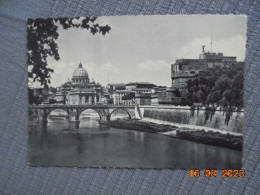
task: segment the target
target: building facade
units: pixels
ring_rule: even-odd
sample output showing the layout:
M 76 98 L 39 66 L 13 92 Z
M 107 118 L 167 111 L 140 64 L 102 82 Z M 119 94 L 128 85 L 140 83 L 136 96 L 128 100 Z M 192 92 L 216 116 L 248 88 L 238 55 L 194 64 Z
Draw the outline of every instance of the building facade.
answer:
M 113 92 L 112 96 L 113 102 L 113 104 L 118 105 L 132 105 L 136 103 L 134 98 L 133 93 L 131 90 L 115 90 L 117 91 Z
M 217 67 L 224 68 L 229 68 L 237 63 L 236 57 L 228 56 L 224 56 L 223 53 L 204 52 L 204 46 L 202 54 L 200 54 L 199 59 L 177 59 L 175 63 L 171 65 L 171 70 L 172 88 L 175 88 L 179 90 L 182 97 L 185 97 L 187 90 L 186 92 L 187 86 L 187 82 L 188 80 L 196 78 L 201 72 L 206 70 L 209 69 Z
M 108 87 L 106 87 L 109 92 L 113 92 L 117 90 L 125 90 L 126 88 L 126 84 L 122 83 L 110 83 L 106 86 Z
M 88 73 L 83 67 L 81 63 L 80 63 L 76 69 L 74 71 L 70 80 L 62 85 L 61 87 L 57 88 L 57 91 L 54 98 L 55 99 L 60 102 L 64 102 L 66 104 L 78 105 L 95 104 L 101 102 L 102 94 L 102 88 L 100 84 L 95 82 L 94 80 L 90 81 Z
M 131 83 L 116 85 L 118 87 L 116 88 L 124 86 L 125 89 L 114 90 L 112 94 L 113 103 L 117 105 L 131 105 L 135 104 L 144 105 L 158 105 L 158 96 L 159 95 L 155 94 L 155 90 L 156 86 L 154 84 L 146 82 L 131 82 Z

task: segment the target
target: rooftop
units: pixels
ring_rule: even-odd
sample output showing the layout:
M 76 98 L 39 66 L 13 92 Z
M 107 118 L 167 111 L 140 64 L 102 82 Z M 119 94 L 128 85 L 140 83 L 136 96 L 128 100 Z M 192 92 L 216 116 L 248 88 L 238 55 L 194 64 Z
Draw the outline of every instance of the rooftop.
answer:
M 153 89 L 149 88 L 137 88 L 133 89 L 135 91 L 140 90 L 147 91 L 151 91 Z
M 115 93 L 132 93 L 132 91 L 130 90 L 116 90 Z
M 143 84 L 154 85 L 154 84 L 147 82 L 132 82 L 125 84 L 128 85 L 134 85 Z
M 121 83 L 108 83 L 108 85 L 117 86 L 125 86 L 127 84 Z
M 97 91 L 95 89 L 85 88 L 75 88 L 70 91 L 71 92 L 90 92 Z

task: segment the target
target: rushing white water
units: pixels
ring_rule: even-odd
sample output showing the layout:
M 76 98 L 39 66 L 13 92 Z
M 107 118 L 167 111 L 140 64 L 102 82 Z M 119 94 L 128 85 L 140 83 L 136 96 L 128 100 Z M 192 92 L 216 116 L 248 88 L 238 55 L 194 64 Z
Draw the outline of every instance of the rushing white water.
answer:
M 179 131 L 182 131 L 183 128 L 186 132 L 188 128 L 189 129 L 192 131 L 195 130 L 204 130 L 205 132 L 209 131 L 218 132 L 223 134 L 227 134 L 228 133 L 234 135 L 241 136 L 244 134 L 242 133 L 226 131 L 221 130 L 208 127 L 203 126 L 199 126 L 187 124 L 183 124 L 171 122 L 165 121 L 160 120 L 151 118 L 149 118 L 145 117 L 141 120 L 145 122 L 150 122 L 158 124 L 162 124 L 166 125 L 177 126 Z M 174 135 L 176 134 L 176 130 L 172 131 L 166 132 L 162 132 L 161 134 L 170 135 Z
M 193 114 L 192 114 L 191 110 L 187 109 L 176 109 L 172 108 L 174 109 L 145 109 L 144 112 L 143 116 L 146 118 L 158 119 L 158 120 L 171 122 L 176 124 L 185 125 L 183 127 L 204 129 L 219 130 L 231 132 L 240 133 L 240 135 L 243 131 L 243 125 L 244 113 L 242 112 L 232 112 L 229 117 L 227 117 L 227 113 L 222 111 L 215 111 L 212 115 L 211 113 L 206 116 L 205 110 L 198 110 L 200 111 L 195 110 Z

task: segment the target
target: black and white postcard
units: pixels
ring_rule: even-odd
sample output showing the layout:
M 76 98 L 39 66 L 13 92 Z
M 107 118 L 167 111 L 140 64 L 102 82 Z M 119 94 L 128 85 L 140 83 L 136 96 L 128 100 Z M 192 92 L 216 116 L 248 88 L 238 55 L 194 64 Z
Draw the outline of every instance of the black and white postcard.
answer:
M 28 139 L 28 161 L 31 166 L 61 166 L 135 168 L 202 169 L 240 169 L 242 165 L 243 131 L 244 110 L 243 93 L 244 72 L 246 48 L 246 17 L 241 15 L 167 15 L 165 16 L 131 16 L 93 17 L 29 19 L 27 23 L 28 43 L 28 98 L 29 102 L 28 115 L 29 120 Z

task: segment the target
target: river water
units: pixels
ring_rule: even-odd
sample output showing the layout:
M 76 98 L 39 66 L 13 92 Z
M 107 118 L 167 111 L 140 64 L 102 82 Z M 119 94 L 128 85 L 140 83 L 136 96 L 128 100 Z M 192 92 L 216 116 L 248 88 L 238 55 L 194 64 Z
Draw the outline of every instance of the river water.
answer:
M 171 137 L 159 134 L 140 132 L 132 130 L 117 129 L 99 124 L 96 119 L 81 119 L 79 127 L 72 123 L 68 123 L 68 121 L 47 119 L 49 120 L 47 126 L 43 126 L 41 123 L 29 122 L 29 137 L 28 141 L 29 147 L 29 161 L 32 166 L 68 166 L 91 167 L 117 167 L 140 168 L 180 168 L 191 169 L 195 168 L 200 169 L 241 169 L 242 152 L 230 149 L 202 144 L 189 141 L 176 139 Z

